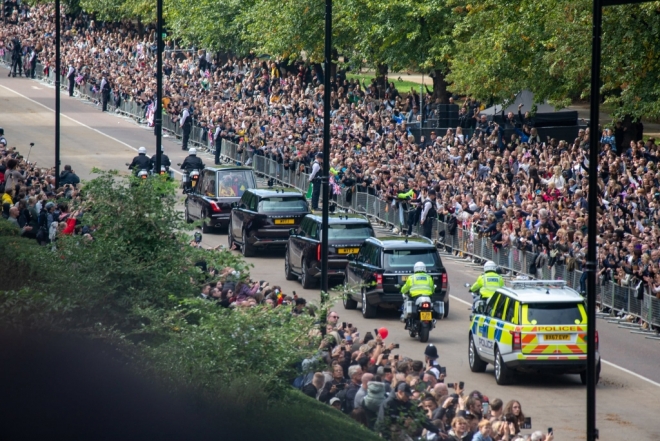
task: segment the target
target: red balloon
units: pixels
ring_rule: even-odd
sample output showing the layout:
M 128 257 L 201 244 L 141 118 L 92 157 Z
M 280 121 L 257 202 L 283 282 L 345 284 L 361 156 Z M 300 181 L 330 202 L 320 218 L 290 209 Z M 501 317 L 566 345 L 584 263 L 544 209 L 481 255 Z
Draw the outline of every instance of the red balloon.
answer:
M 380 337 L 384 340 L 389 334 L 387 328 L 383 327 L 379 329 L 378 328 L 378 333 Z

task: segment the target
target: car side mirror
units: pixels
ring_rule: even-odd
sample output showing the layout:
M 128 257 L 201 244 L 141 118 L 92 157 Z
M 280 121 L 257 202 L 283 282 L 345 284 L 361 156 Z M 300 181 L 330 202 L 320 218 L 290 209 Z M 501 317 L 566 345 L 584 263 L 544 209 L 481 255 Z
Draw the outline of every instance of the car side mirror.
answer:
M 484 314 L 486 307 L 486 301 L 484 300 L 478 300 L 475 304 L 475 311 L 479 314 Z
M 469 288 L 472 286 L 468 283 L 466 283 L 463 285 L 467 288 Z
M 351 253 L 352 254 L 348 254 L 346 257 L 348 261 L 355 261 L 355 254 Z
M 238 206 L 238 202 L 232 202 L 231 205 L 232 208 L 237 208 Z
M 292 236 L 296 235 L 296 230 L 295 228 L 291 228 L 290 230 L 289 228 L 289 235 Z

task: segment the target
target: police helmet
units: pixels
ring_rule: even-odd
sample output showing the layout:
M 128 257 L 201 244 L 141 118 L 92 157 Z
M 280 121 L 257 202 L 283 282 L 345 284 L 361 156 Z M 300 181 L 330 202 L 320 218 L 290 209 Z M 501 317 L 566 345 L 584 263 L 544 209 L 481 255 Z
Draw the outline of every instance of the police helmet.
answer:
M 197 154 L 197 150 L 195 148 L 191 148 L 189 151 L 189 155 L 195 156 Z
M 140 154 L 146 154 L 147 152 L 146 148 L 144 147 L 139 147 L 138 152 Z
M 498 268 L 497 264 L 496 264 L 492 261 L 487 261 L 484 265 L 484 272 L 496 272 Z
M 429 344 L 426 348 L 424 354 L 426 356 L 430 358 L 435 359 L 439 357 L 438 354 L 437 349 L 433 344 Z
M 414 267 L 414 271 L 415 273 L 420 272 L 424 272 L 426 271 L 426 267 L 425 263 L 424 263 L 420 261 L 420 262 L 415 263 Z

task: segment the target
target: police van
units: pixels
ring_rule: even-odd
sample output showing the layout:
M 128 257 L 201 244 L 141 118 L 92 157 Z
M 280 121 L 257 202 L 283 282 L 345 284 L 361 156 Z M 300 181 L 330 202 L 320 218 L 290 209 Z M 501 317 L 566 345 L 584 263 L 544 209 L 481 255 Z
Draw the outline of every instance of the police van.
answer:
M 472 316 L 469 337 L 469 364 L 472 372 L 484 372 L 489 363 L 493 365 L 497 384 L 504 385 L 510 383 L 516 371 L 523 371 L 579 374 L 582 382 L 586 385 L 587 351 L 587 317 L 585 300 L 578 292 L 567 286 L 565 281 L 549 280 L 521 280 L 511 282 L 511 287 L 499 288 L 491 298 L 477 301 L 475 308 L 476 313 Z M 600 357 L 598 351 L 598 334 L 596 332 L 596 366 L 597 378 L 600 373 Z

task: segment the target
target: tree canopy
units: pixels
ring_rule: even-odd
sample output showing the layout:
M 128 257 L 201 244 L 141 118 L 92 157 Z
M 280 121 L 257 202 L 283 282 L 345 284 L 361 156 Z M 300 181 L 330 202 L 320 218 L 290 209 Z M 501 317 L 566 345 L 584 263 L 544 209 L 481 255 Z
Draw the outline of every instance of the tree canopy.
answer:
M 369 66 L 381 72 L 406 70 L 432 74 L 436 86 L 486 101 L 507 99 L 524 89 L 531 89 L 538 101 L 549 100 L 557 104 L 565 104 L 574 99 L 585 99 L 590 95 L 591 1 L 473 0 L 404 0 L 393 2 L 378 0 L 333 0 L 333 53 L 344 56 L 353 68 Z M 203 48 L 225 51 L 240 55 L 252 51 L 290 60 L 301 59 L 314 63 L 323 62 L 325 5 L 322 0 L 217 0 L 165 0 L 167 25 L 174 37 Z M 660 31 L 660 0 L 648 3 L 604 8 L 603 20 L 602 94 L 620 116 L 660 118 L 660 55 L 657 42 Z M 83 9 L 97 14 L 100 19 L 153 19 L 153 4 L 141 1 L 78 0 Z

